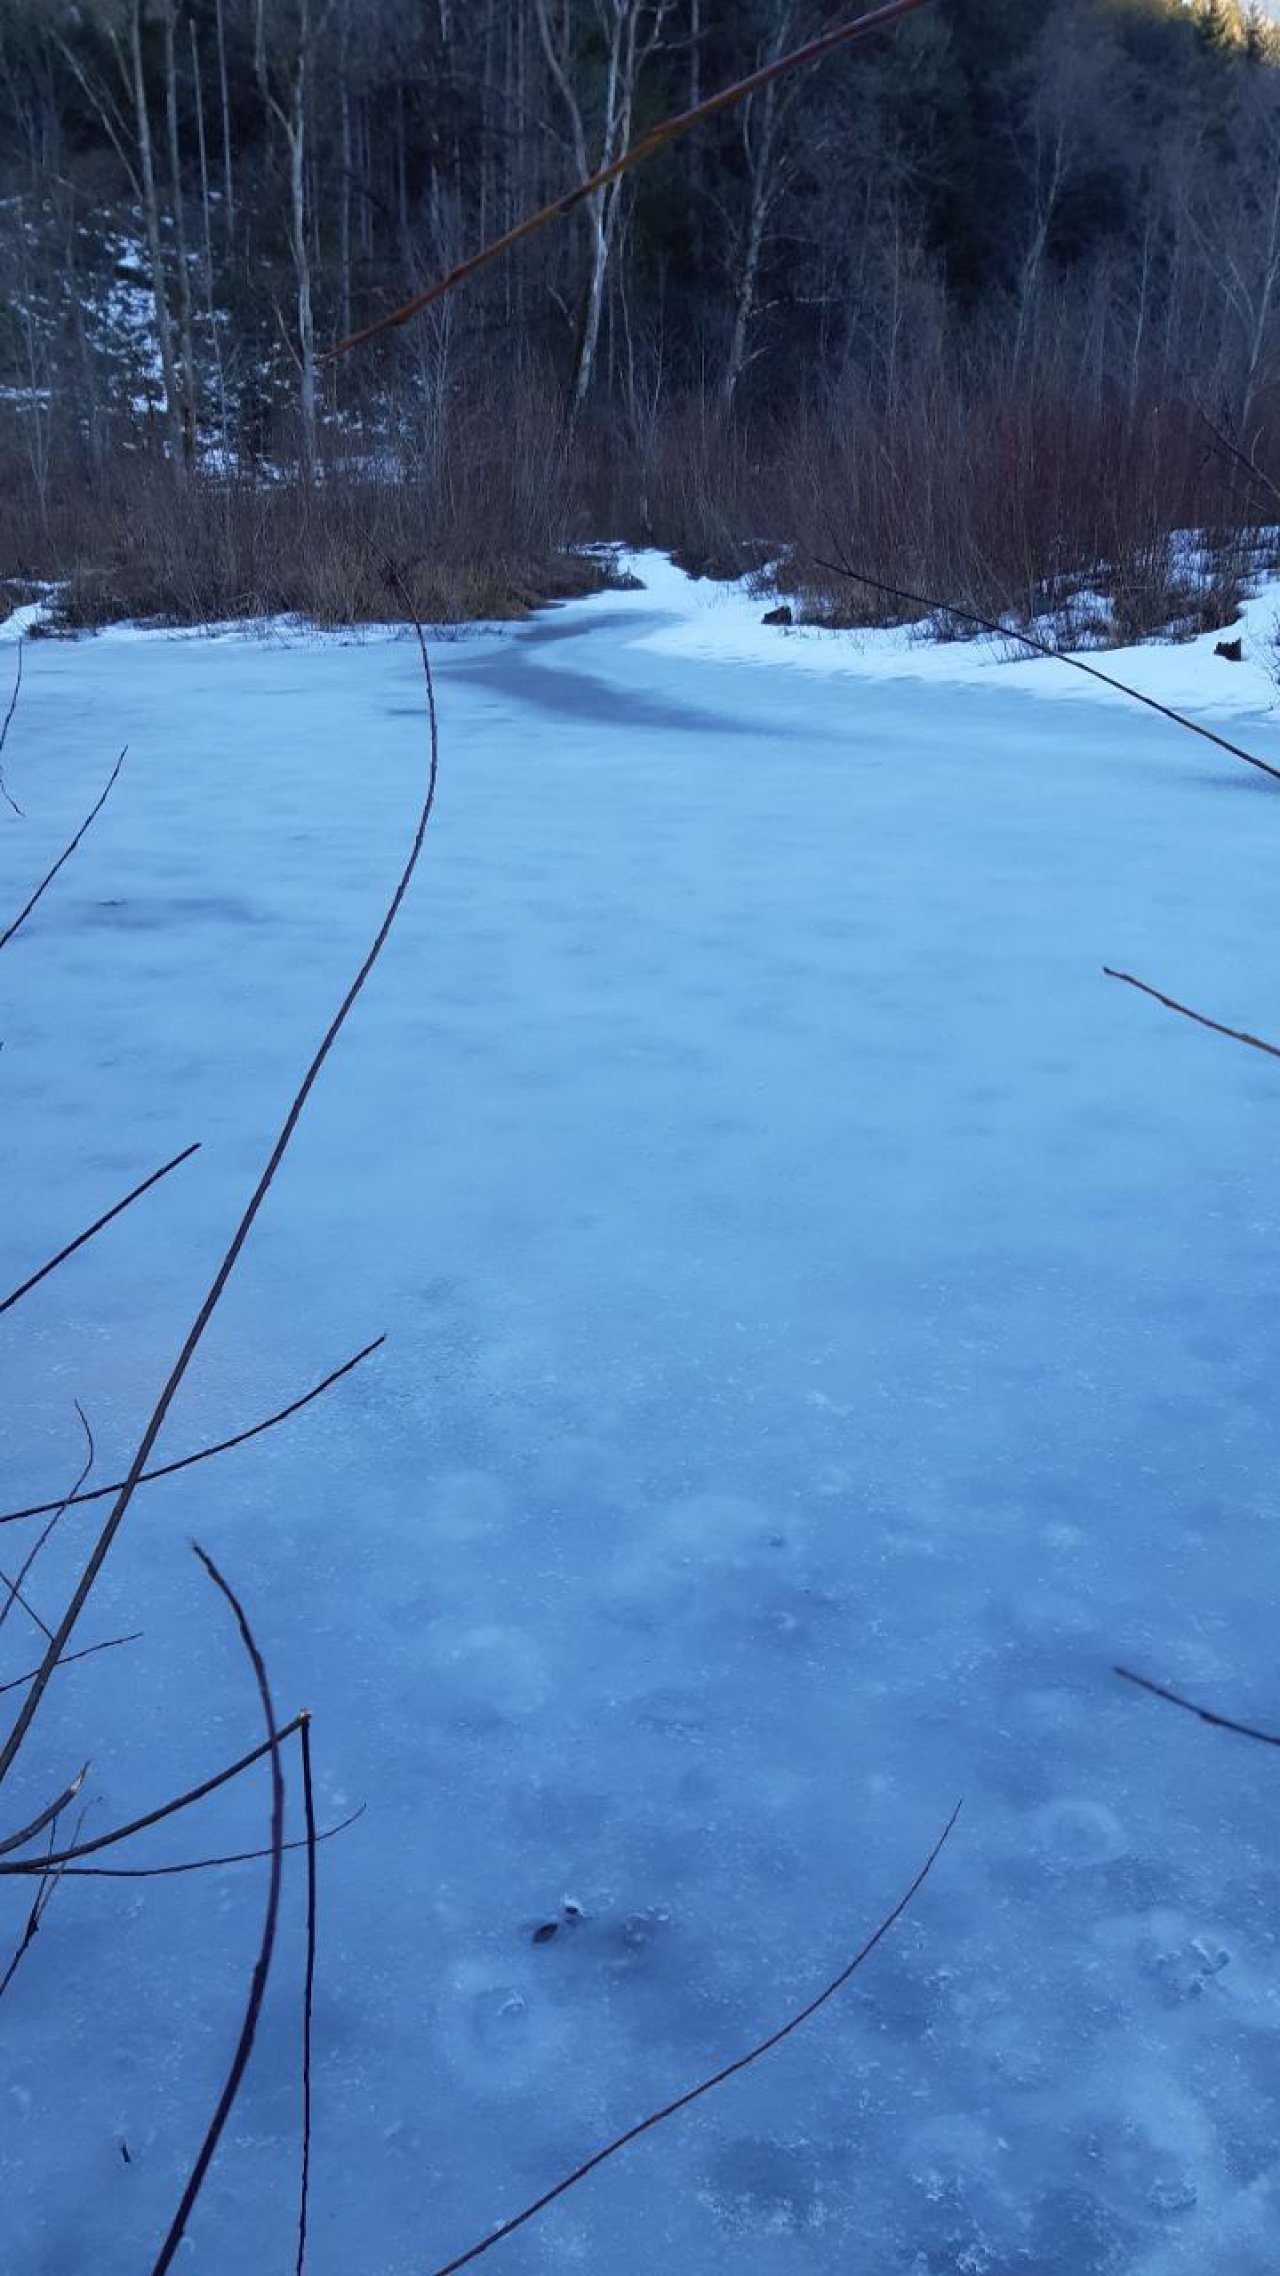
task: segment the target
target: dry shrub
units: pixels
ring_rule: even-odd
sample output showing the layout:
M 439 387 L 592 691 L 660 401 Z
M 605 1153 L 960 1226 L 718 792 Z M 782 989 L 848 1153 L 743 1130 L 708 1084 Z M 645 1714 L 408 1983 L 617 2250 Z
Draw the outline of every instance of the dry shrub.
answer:
M 602 537 L 664 547 L 695 575 L 734 576 L 763 571 L 814 620 L 857 626 L 924 614 L 936 635 L 948 620 L 843 581 L 821 565 L 842 558 L 875 579 L 992 615 L 1049 624 L 1063 644 L 1118 645 L 1157 633 L 1175 637 L 1230 622 L 1260 557 L 1259 501 L 1213 448 L 1192 404 L 1111 402 L 982 369 L 960 375 L 939 361 L 908 377 L 891 404 L 853 390 L 793 409 L 730 418 L 711 397 L 668 401 L 643 425 L 603 414 L 568 427 L 554 389 L 528 374 L 506 394 L 461 387 L 375 456 L 330 455 L 313 485 L 271 469 L 185 478 L 145 450 L 60 467 L 42 521 L 26 491 L 20 462 L 0 485 L 0 572 L 14 581 L 42 576 L 63 580 L 60 621 L 70 628 L 126 616 L 192 624 L 290 612 L 330 626 L 402 615 L 405 601 L 383 564 L 392 562 L 418 614 L 435 622 L 518 615 L 539 602 L 591 589 L 605 572 L 583 543 Z
M 393 461 L 331 457 L 314 483 L 273 471 L 183 474 L 156 455 L 139 450 L 98 467 L 75 461 L 59 469 L 43 526 L 24 495 L 20 467 L 0 491 L 0 563 L 10 581 L 52 578 L 62 585 L 55 621 L 67 630 L 127 618 L 196 625 L 244 617 L 297 614 L 327 626 L 402 616 L 408 603 L 420 617 L 439 622 L 518 615 L 542 600 L 593 588 L 605 572 L 578 548 L 585 529 L 569 438 L 556 408 L 529 392 L 511 407 L 459 408 L 428 442 L 414 442 Z

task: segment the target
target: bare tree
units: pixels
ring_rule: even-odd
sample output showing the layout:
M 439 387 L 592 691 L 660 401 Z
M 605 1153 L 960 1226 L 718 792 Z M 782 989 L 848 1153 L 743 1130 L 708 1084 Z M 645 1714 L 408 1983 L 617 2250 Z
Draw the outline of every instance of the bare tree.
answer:
M 534 0 L 535 16 L 546 64 L 567 119 L 574 160 L 580 179 L 609 167 L 629 144 L 640 77 L 661 36 L 671 0 L 593 0 L 589 22 L 603 48 L 603 83 L 594 121 L 582 89 L 573 13 L 562 1 Z M 590 391 L 595 371 L 611 260 L 617 238 L 623 182 L 618 178 L 593 193 L 583 204 L 587 241 L 587 271 L 581 302 L 570 386 L 571 409 L 579 412 Z

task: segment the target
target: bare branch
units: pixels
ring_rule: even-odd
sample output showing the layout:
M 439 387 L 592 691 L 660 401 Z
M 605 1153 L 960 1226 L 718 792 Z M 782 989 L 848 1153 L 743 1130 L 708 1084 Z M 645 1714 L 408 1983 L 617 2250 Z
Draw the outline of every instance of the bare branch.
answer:
M 816 565 L 832 574 L 902 602 L 934 612 L 942 612 L 996 636 L 1015 640 L 1040 654 L 1072 668 L 1126 696 L 1273 779 L 1280 781 L 1280 769 L 1193 719 L 1081 659 L 1060 650 L 1026 630 L 990 618 L 975 611 L 894 585 L 846 565 L 817 557 Z
M 1235 1029 L 1194 1010 L 1132 975 L 1104 966 L 1103 975 L 1125 984 L 1150 997 L 1165 1007 L 1203 1027 L 1276 1058 L 1280 1058 L 1280 1048 L 1248 1032 Z
M 386 1336 L 379 1336 L 302 1395 L 268 1417 L 224 1440 L 189 1455 L 146 1470 L 137 1483 L 143 1485 L 177 1474 L 204 1461 L 243 1445 L 296 1415 L 385 1345 Z M 0 1524 L 8 1524 L 49 1514 L 53 1510 L 83 1505 L 107 1498 L 120 1492 L 123 1480 L 84 1492 L 75 1492 L 62 1503 L 47 1502 L 0 1514 Z
M 271 1765 L 271 1865 L 261 1941 L 250 1984 L 244 2017 L 228 2073 L 172 2222 L 153 2267 L 153 2276 L 163 2276 L 174 2260 L 238 2093 L 251 2055 L 271 1965 L 279 1911 L 284 1833 L 284 1786 L 273 1702 L 263 1659 L 240 1602 L 208 1554 L 196 1544 L 195 1553 L 235 1614 L 244 1650 L 251 1663 L 262 1707 Z
M 300 1734 L 307 1854 L 307 1907 L 302 2040 L 302 2097 L 303 2105 L 299 2220 L 295 2276 L 304 2276 L 308 2228 L 312 2124 L 312 2046 L 317 1927 L 317 1838 L 310 1741 L 310 1715 L 303 1715 Z
M 74 1494 L 84 1483 L 91 1471 L 96 1456 L 92 1430 L 79 1401 L 74 1400 L 75 1409 L 83 1428 L 87 1444 L 86 1457 L 71 1492 L 54 1511 L 29 1551 L 14 1582 L 6 1583 L 10 1591 L 0 1612 L 0 1629 L 2 1629 L 14 1602 L 19 1602 L 48 1638 L 52 1634 L 43 1620 L 21 1593 L 29 1574 Z
M 924 1883 L 954 1830 L 961 1806 L 957 1804 L 944 1830 L 909 1887 L 850 1962 L 812 2001 L 751 2050 L 625 2131 L 520 2212 L 463 2253 L 434 2270 L 433 2276 L 452 2276 L 524 2226 L 616 2154 L 762 2058 L 798 2030 L 839 1993 L 902 1916 Z
M 248 1851 L 215 1856 L 208 1856 L 156 1866 L 130 1868 L 69 1865 L 59 1869 L 71 1877 L 106 1878 L 118 1880 L 138 1880 L 169 1877 L 217 1869 L 246 1862 L 257 1861 L 270 1856 L 270 1848 L 257 1848 Z M 365 1814 L 367 1805 L 363 1804 L 329 1828 L 316 1832 L 316 1845 L 328 1842 L 347 1830 Z M 286 1841 L 282 1846 L 285 1854 L 309 1847 L 307 1838 Z
M 439 768 L 439 731 L 430 661 L 422 625 L 415 619 L 426 689 L 430 752 L 426 791 L 409 852 L 378 929 L 301 1080 L 267 1160 L 147 1422 L 124 1483 L 113 1504 L 56 1631 L 41 1669 L 0 1752 L 0 1784 L 8 1773 L 38 1711 L 43 1694 L 80 1617 L 140 1481 L 174 1399 L 206 1331 L 291 1142 L 311 1092 L 386 943 L 418 865 L 435 802 Z
M 268 1740 L 261 1743 L 229 1766 L 164 1804 L 134 1820 L 56 1855 L 50 1862 L 57 1864 L 70 1863 L 99 1852 L 139 1833 L 192 1806 L 258 1763 L 272 1752 L 273 1741 Z M 274 1734 L 274 1745 L 278 1749 L 301 1728 L 301 1716 L 295 1716 Z M 18 1874 L 32 1870 L 31 1861 L 12 1861 L 0 1864 L 0 1876 Z
M 1280 1736 L 1243 1723 L 1201 1706 L 1173 1691 L 1122 1666 L 1116 1666 L 1113 1672 L 1128 1683 L 1193 1715 L 1206 1724 L 1269 1746 L 1280 1747 Z
M 66 1789 L 32 1821 L 22 1829 L 0 1840 L 0 1858 L 24 1845 L 36 1836 L 67 1807 L 80 1791 L 89 1768 L 87 1762 Z M 40 1862 L 38 1869 L 43 1870 L 48 1864 L 58 1860 L 46 1859 Z
M 1223 452 L 1247 472 L 1257 485 L 1265 491 L 1274 503 L 1280 503 L 1280 485 L 1264 471 L 1254 458 L 1212 417 L 1197 399 L 1195 405 L 1196 412 Z
M 195 1142 L 140 1183 L 0 1301 L 0 1315 L 9 1310 L 58 1267 L 67 1260 L 155 1185 L 188 1160 L 201 1148 L 199 1142 Z
M 22 683 L 24 647 L 20 636 L 16 644 L 16 673 L 13 691 L 3 724 L 0 728 L 0 758 L 2 758 L 11 725 L 17 706 Z M 23 811 L 6 788 L 2 767 L 0 769 L 0 794 L 16 816 L 22 817 Z
M 118 777 L 128 748 L 127 744 L 121 751 L 114 768 L 102 792 L 69 843 L 33 892 L 17 916 L 0 936 L 0 951 L 9 944 L 29 917 L 62 868 L 75 852 L 90 826 L 100 812 Z
M 51 1639 L 52 1631 L 45 1620 L 23 1592 L 21 1572 L 15 1579 L 0 1567 L 0 1583 L 8 1592 L 0 1618 L 0 1624 L 14 1603 L 19 1605 L 47 1640 Z
M 104 1640 L 74 1653 L 65 1655 L 59 1663 L 59 1667 L 66 1667 L 91 1656 L 139 1640 L 143 1632 L 138 1631 Z M 37 1667 L 0 1685 L 0 1697 L 24 1684 L 33 1681 L 40 1671 Z
M 47 1859 L 21 1936 L 0 1982 L 0 1999 L 7 1992 L 25 1955 L 38 1932 L 61 1875 L 58 1870 L 50 1870 Z M 56 1816 L 50 1823 L 48 1848 L 51 1853 L 55 1844 L 58 1820 Z M 82 1813 L 77 1826 L 84 1821 Z
M 471 276 L 579 206 L 685 134 L 789 74 L 894 25 L 932 0 L 888 0 L 872 12 L 839 24 L 803 46 L 774 59 L 746 77 L 682 113 L 666 119 L 570 191 L 534 213 L 458 265 L 437 282 L 374 323 L 337 343 L 322 360 L 331 361 L 402 325 L 443 298 Z

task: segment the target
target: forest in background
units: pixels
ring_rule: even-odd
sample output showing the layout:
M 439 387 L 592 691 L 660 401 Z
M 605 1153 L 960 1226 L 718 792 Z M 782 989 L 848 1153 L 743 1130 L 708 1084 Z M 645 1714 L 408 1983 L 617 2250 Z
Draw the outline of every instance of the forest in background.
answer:
M 1268 468 L 1280 367 L 1280 34 L 1262 11 L 1219 0 L 938 0 L 891 35 L 792 77 L 679 144 L 400 332 L 336 362 L 325 351 L 614 155 L 649 126 L 849 13 L 837 0 L 305 0 L 5 0 L 0 37 L 0 569 L 14 595 L 56 578 L 68 624 L 150 612 L 189 622 L 297 607 L 331 623 L 399 613 L 387 558 L 425 616 L 507 613 L 601 574 L 581 546 L 609 538 L 670 546 L 694 567 L 738 571 L 775 556 L 815 610 L 886 607 L 831 587 L 819 562 L 837 548 L 875 576 L 997 611 L 1059 616 L 1064 637 L 1110 639 L 1228 619 L 1272 507 L 1214 445 L 1205 414 Z

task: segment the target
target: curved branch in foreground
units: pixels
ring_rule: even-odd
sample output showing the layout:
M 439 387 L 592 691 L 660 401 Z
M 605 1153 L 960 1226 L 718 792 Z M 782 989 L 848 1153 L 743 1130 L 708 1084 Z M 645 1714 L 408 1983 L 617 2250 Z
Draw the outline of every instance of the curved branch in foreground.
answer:
M 430 750 L 427 785 L 410 849 L 377 931 L 309 1063 L 228 1246 L 152 1410 L 124 1482 L 112 1506 L 52 1640 L 39 1673 L 0 1752 L 0 1784 L 4 1780 L 39 1710 L 40 1702 L 79 1619 L 140 1482 L 175 1397 L 189 1369 L 292 1140 L 312 1090 L 387 941 L 416 870 L 434 808 L 439 769 L 439 731 L 430 659 L 422 624 L 414 618 L 426 690 Z
M 520 2229 L 616 2154 L 762 2058 L 798 2030 L 839 1993 L 903 1915 L 930 1874 L 956 1824 L 961 1805 L 957 1804 L 943 1831 L 912 1883 L 850 1962 L 815 1998 L 765 2039 L 709 2077 L 625 2131 L 521 2211 L 463 2253 L 435 2269 L 432 2276 L 453 2276 Z
M 934 612 L 945 613 L 990 634 L 1018 642 L 1053 661 L 1063 663 L 1149 709 L 1274 780 L 1280 781 L 1280 769 L 1197 721 L 1079 658 L 1056 648 L 1029 631 L 1000 622 L 972 610 L 894 585 L 843 564 L 815 556 L 815 565 L 829 573 L 893 599 Z
M 320 361 L 329 362 L 401 326 L 443 298 L 484 267 L 498 259 L 706 121 L 743 102 L 793 72 L 896 24 L 932 0 L 888 0 L 870 13 L 840 23 L 818 37 L 771 60 L 756 71 L 687 110 L 661 122 L 611 162 L 492 241 L 429 287 L 370 325 L 338 342 Z
M 0 1315 L 8 1311 L 50 1274 L 159 1182 L 200 1150 L 200 1142 L 195 1142 L 147 1177 L 0 1301 Z M 60 1505 L 47 1504 L 40 1514 Z
M 319 1839 L 316 1822 L 310 1736 L 310 1714 L 302 1720 L 300 1735 L 307 1861 L 307 1901 L 301 2061 L 302 2109 L 301 2166 L 298 2231 L 295 2276 L 304 2276 L 309 2218 L 312 2132 L 312 2069 L 314 1992 L 317 1945 L 317 1847 Z
M 20 695 L 23 673 L 23 643 L 20 636 L 15 646 L 17 650 L 15 683 L 8 708 L 3 723 L 0 727 L 0 759 L 3 753 Z M 0 794 L 16 816 L 23 817 L 23 811 L 8 791 L 1 768 L 0 771 Z
M 127 744 L 121 752 L 102 792 L 69 843 L 30 896 L 27 902 L 0 937 L 0 950 L 9 944 L 29 917 L 62 868 L 75 852 L 90 826 L 101 810 L 120 773 L 128 748 Z
M 144 1471 L 138 1481 L 140 1486 L 171 1476 L 244 1444 L 292 1418 L 380 1349 L 387 1340 L 384 1334 L 375 1339 L 303 1394 L 278 1411 L 247 1428 L 204 1449 Z M 77 1506 L 108 1498 L 121 1490 L 123 1480 L 99 1488 L 71 1494 L 64 1503 L 47 1502 L 18 1509 L 0 1514 L 0 1525 L 47 1515 L 64 1507 Z
M 284 1787 L 273 1701 L 263 1659 L 240 1601 L 206 1552 L 196 1543 L 194 1552 L 234 1613 L 243 1647 L 253 1669 L 268 1738 L 271 1772 L 271 1864 L 262 1933 L 241 2028 L 228 2073 L 169 2230 L 153 2265 L 153 2276 L 165 2276 L 180 2246 L 227 2120 L 237 2098 L 252 2051 L 272 1960 L 279 1912 L 284 1834 Z
M 1103 975 L 1131 987 L 1156 1001 L 1166 1008 L 1209 1030 L 1276 1058 L 1280 1058 L 1280 1047 L 1245 1031 L 1235 1029 L 1196 1011 L 1130 974 L 1104 966 Z
M 1272 1747 L 1280 1747 L 1280 1736 L 1227 1717 L 1195 1703 L 1170 1689 L 1117 1664 L 1113 1671 L 1122 1680 L 1196 1717 L 1206 1724 Z

